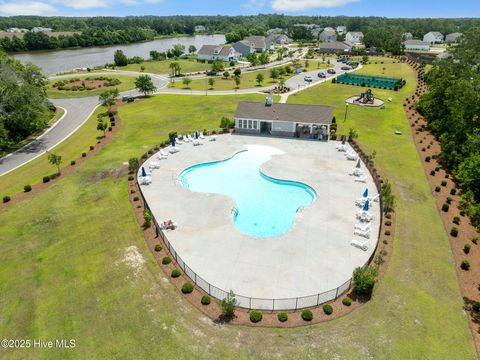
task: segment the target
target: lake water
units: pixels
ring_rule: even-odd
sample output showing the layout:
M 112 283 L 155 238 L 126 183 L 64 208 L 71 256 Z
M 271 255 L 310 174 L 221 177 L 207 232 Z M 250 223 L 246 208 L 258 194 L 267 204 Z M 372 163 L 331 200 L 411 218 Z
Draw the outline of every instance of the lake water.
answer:
M 150 50 L 156 50 L 160 52 L 164 52 L 171 48 L 175 44 L 184 44 L 188 52 L 188 46 L 193 45 L 198 49 L 203 45 L 216 45 L 225 43 L 225 35 L 199 35 L 191 37 L 178 37 L 124 45 L 116 45 L 110 46 L 48 51 L 39 51 L 13 54 L 14 57 L 23 63 L 31 62 L 41 68 L 46 75 L 54 75 L 59 73 L 68 72 L 76 68 L 101 66 L 107 63 L 113 63 L 113 58 L 114 52 L 118 49 L 122 50 L 128 57 L 139 56 L 148 60 Z

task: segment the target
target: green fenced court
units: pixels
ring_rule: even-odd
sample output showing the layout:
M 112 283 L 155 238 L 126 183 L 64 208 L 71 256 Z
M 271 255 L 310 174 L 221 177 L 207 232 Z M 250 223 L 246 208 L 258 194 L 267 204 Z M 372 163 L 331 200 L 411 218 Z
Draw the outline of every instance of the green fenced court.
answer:
M 354 74 L 350 73 L 346 73 L 337 77 L 336 82 L 338 83 L 350 85 L 363 86 L 374 88 L 379 88 L 391 90 L 396 90 L 400 89 L 404 84 L 405 86 L 405 81 L 401 78 L 394 78 L 378 76 L 364 75 Z

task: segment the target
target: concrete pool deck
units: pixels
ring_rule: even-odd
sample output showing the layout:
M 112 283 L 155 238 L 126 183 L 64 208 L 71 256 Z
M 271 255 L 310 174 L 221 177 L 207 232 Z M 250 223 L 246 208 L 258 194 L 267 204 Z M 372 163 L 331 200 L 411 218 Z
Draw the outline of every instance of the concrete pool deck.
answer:
M 175 250 L 187 265 L 207 282 L 225 291 L 233 290 L 236 294 L 248 297 L 273 299 L 293 298 L 317 294 L 336 288 L 350 279 L 354 268 L 365 264 L 374 251 L 378 238 L 380 211 L 377 201 L 370 210 L 374 215 L 368 251 L 363 251 L 349 244 L 351 240 L 358 237 L 353 235 L 356 213 L 359 209 L 354 203 L 368 186 L 371 197 L 377 194 L 373 180 L 363 164 L 367 184 L 355 182 L 353 176 L 348 175 L 356 165 L 355 161 L 346 160 L 344 153 L 336 150 L 337 141 L 326 142 L 292 139 L 238 135 L 217 135 L 217 141 L 205 141 L 203 146 L 194 146 L 190 143 L 179 145 L 180 152 L 169 155 L 167 159 L 157 160 L 155 154 L 143 164 L 147 168 L 150 161 L 157 161 L 161 167 L 152 172 L 152 184 L 142 187 L 142 191 L 153 214 L 159 223 L 170 219 L 178 224 L 178 229 L 164 233 Z M 294 225 L 289 232 L 279 237 L 263 238 L 249 237 L 236 229 L 233 223 L 234 201 L 227 196 L 192 192 L 182 186 L 177 177 L 186 168 L 199 163 L 223 160 L 244 149 L 244 145 L 267 145 L 283 151 L 283 155 L 274 155 L 271 160 L 262 165 L 262 172 L 271 177 L 302 182 L 312 187 L 317 193 L 318 197 L 312 204 L 297 214 Z

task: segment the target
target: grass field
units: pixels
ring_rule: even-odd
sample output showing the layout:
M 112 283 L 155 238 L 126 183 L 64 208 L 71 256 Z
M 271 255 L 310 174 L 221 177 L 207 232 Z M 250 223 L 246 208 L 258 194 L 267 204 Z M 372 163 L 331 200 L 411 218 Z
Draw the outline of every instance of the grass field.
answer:
M 268 86 L 278 84 L 279 80 L 280 79 L 274 80 L 270 78 L 270 70 L 258 70 L 260 71 L 242 72 L 241 77 L 241 81 L 239 89 L 245 89 Z M 192 80 L 188 88 L 194 90 L 205 90 L 206 86 L 210 90 L 231 90 L 237 88 L 236 84 L 233 78 L 233 73 L 229 72 L 231 76 L 227 79 L 223 78 L 223 76 L 214 76 L 215 83 L 213 87 L 208 85 L 208 79 L 203 78 L 203 79 Z M 183 89 L 187 89 L 180 78 L 169 85 L 170 88 Z M 264 80 L 259 86 L 256 81 L 256 77 L 260 73 L 264 76 Z M 294 75 L 292 74 L 283 76 L 283 79 L 286 80 Z
M 191 58 L 189 59 L 169 60 L 159 61 L 146 61 L 140 64 L 130 64 L 124 67 L 119 67 L 118 70 L 129 71 L 135 71 L 140 72 L 143 65 L 145 67 L 144 71 L 148 73 L 163 74 L 171 74 L 171 70 L 169 67 L 170 63 L 175 62 L 179 62 L 181 69 L 181 73 L 202 72 L 208 69 L 209 71 L 211 68 L 211 64 L 198 62 L 197 63 L 196 59 Z
M 128 76 L 121 76 L 115 75 L 110 78 L 117 78 L 122 82 L 118 86 L 114 86 L 91 90 L 77 91 L 73 91 L 59 90 L 52 85 L 59 80 L 53 80 L 48 83 L 47 93 L 50 98 L 74 98 L 92 96 L 97 96 L 104 91 L 117 88 L 120 92 L 133 89 L 135 88 L 134 82 L 136 77 Z M 78 76 L 79 79 L 84 79 L 88 77 L 93 78 L 96 76 L 94 75 L 90 75 L 86 76 Z
M 334 104 L 341 133 L 353 126 L 358 130 L 360 143 L 369 151 L 377 150 L 376 162 L 384 175 L 392 181 L 398 198 L 396 237 L 393 258 L 371 301 L 347 316 L 321 324 L 294 329 L 259 329 L 214 324 L 191 306 L 167 280 L 146 247 L 129 202 L 125 177 L 119 175 L 125 161 L 132 156 L 138 156 L 165 138 L 170 130 L 183 132 L 197 128 L 217 127 L 222 115 L 232 116 L 238 100 L 253 99 L 263 101 L 262 95 L 224 96 L 188 96 L 160 95 L 121 108 L 122 128 L 110 144 L 75 172 L 33 197 L 0 212 L 0 261 L 2 265 L 0 273 L 1 338 L 77 339 L 75 350 L 0 350 L 1 354 L 13 359 L 157 358 L 174 359 L 476 359 L 475 353 L 453 268 L 450 248 L 410 137 L 409 130 L 400 102 L 414 86 L 412 74 L 405 65 L 400 65 L 408 86 L 397 93 L 377 91 L 380 97 L 393 94 L 394 101 L 383 110 L 350 107 L 347 122 L 342 123 L 345 98 L 358 92 L 361 88 L 327 83 L 313 87 L 290 98 L 292 102 Z M 403 130 L 404 136 L 393 136 L 395 129 Z

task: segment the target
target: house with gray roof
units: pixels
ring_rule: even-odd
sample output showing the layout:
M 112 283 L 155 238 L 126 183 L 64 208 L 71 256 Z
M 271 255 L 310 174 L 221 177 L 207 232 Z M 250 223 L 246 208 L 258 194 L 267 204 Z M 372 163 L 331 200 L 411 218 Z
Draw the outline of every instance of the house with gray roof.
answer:
M 348 52 L 350 51 L 352 47 L 351 45 L 344 42 L 336 41 L 334 42 L 328 42 L 320 43 L 318 48 L 318 52 L 323 53 L 337 53 Z
M 321 42 L 334 42 L 337 40 L 337 36 L 335 31 L 333 30 L 324 30 L 320 33 L 319 38 Z
M 457 43 L 460 38 L 463 34 L 459 32 L 454 32 L 456 33 L 453 33 L 446 35 L 445 40 L 445 42 L 450 43 Z
M 345 37 L 345 42 L 353 46 L 356 45 L 362 44 L 364 35 L 362 32 L 348 32 Z
M 402 34 L 402 37 L 404 41 L 413 39 L 413 34 L 410 32 L 406 32 Z
M 434 31 L 433 31 L 424 35 L 423 40 L 424 42 L 428 42 L 431 44 L 443 43 L 444 41 L 444 37 L 442 33 Z
M 218 45 L 203 45 L 197 53 L 197 60 L 208 61 L 219 60 L 227 62 L 234 61 L 238 61 L 240 55 L 232 46 Z
M 420 50 L 429 51 L 430 49 L 430 44 L 431 43 L 420 40 L 411 39 L 403 42 L 403 44 L 405 48 L 405 50 Z
M 265 103 L 248 101 L 239 102 L 234 116 L 235 122 L 235 131 L 238 133 L 259 134 L 277 136 L 309 138 L 323 140 L 328 140 L 329 128 L 332 122 L 333 107 L 320 105 L 305 105 L 301 104 L 273 103 L 271 95 L 267 95 Z
M 238 52 L 242 54 L 242 56 L 246 56 L 254 51 L 259 53 L 264 52 L 269 49 L 271 44 L 267 44 L 266 38 L 263 36 L 249 36 L 244 39 L 237 42 L 233 44 L 233 48 Z

